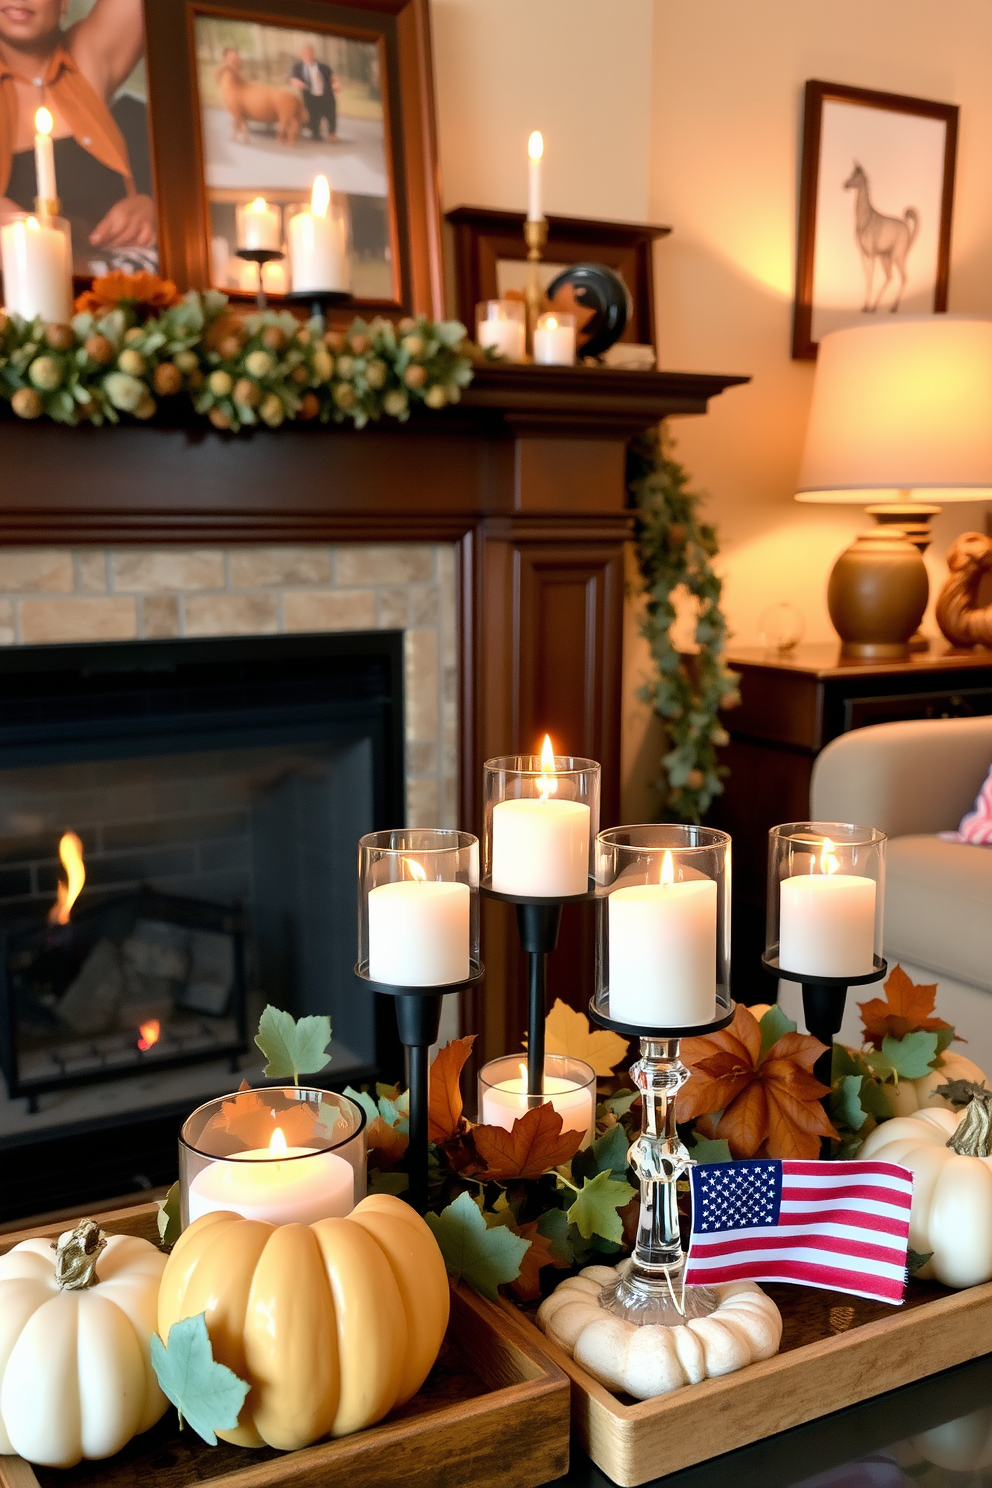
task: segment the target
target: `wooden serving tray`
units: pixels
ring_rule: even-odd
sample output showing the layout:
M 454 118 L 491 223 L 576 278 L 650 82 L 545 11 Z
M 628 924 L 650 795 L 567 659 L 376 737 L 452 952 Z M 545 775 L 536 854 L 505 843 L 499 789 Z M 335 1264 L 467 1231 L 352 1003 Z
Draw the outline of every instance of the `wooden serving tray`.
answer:
M 535 1488 L 567 1472 L 569 1445 L 569 1382 L 526 1326 L 467 1287 L 451 1283 L 451 1320 L 440 1357 L 418 1395 L 380 1424 L 353 1435 L 290 1453 L 220 1444 L 211 1449 L 188 1428 L 179 1432 L 174 1411 L 112 1458 L 60 1470 L 32 1466 L 17 1457 L 0 1456 L 0 1488 L 182 1488 L 207 1482 L 214 1488 L 326 1488 L 339 1484 L 354 1488 L 435 1488 L 442 1477 L 446 1488 Z M 156 1204 L 92 1215 L 108 1232 L 136 1234 L 157 1242 Z M 57 1235 L 74 1222 L 63 1221 L 0 1236 L 0 1254 L 30 1235 Z
M 523 1312 L 508 1301 L 501 1304 L 517 1316 L 535 1348 L 540 1348 L 572 1381 L 572 1423 L 579 1442 L 597 1465 L 622 1488 L 631 1488 L 778 1433 L 988 1353 L 992 1347 L 992 1282 L 957 1293 L 933 1283 L 910 1281 L 904 1305 L 897 1308 L 837 1293 L 781 1284 L 762 1285 L 782 1311 L 784 1330 L 779 1354 L 733 1374 L 688 1386 L 647 1402 L 613 1394 L 547 1338 L 533 1320 L 534 1307 Z

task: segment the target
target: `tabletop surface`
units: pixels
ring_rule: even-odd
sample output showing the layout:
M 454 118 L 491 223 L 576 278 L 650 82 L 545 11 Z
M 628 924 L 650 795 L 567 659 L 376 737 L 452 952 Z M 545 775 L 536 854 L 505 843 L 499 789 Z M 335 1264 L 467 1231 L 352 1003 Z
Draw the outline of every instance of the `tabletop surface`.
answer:
M 725 655 L 729 665 L 805 674 L 824 679 L 849 677 L 856 675 L 916 675 L 953 670 L 992 669 L 992 650 L 983 648 L 959 649 L 942 640 L 932 642 L 929 651 L 913 653 L 907 660 L 859 660 L 841 656 L 839 642 L 800 644 L 784 653 L 760 647 L 729 646 Z

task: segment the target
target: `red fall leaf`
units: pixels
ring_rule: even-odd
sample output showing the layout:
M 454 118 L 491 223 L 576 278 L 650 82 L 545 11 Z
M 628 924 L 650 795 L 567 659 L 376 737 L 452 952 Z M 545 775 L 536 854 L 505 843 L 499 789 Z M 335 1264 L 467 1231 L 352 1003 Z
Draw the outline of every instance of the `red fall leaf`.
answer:
M 460 1075 L 473 1047 L 475 1034 L 448 1042 L 438 1053 L 430 1068 L 428 1124 L 429 1141 L 442 1144 L 458 1132 L 462 1116 L 463 1102 L 460 1087 Z
M 366 1136 L 367 1144 L 371 1152 L 375 1153 L 375 1165 L 387 1170 L 392 1169 L 405 1153 L 409 1144 L 408 1136 L 386 1122 L 381 1116 L 377 1116 L 368 1126 Z
M 885 1000 L 875 998 L 858 1005 L 861 1012 L 865 1040 L 879 1051 L 886 1036 L 902 1039 L 908 1033 L 916 1031 L 938 1031 L 952 1026 L 945 1021 L 933 1015 L 938 984 L 915 984 L 898 963 L 893 968 L 884 986 Z
M 568 1263 L 560 1260 L 553 1254 L 550 1241 L 538 1232 L 538 1220 L 518 1227 L 518 1234 L 531 1242 L 521 1262 L 520 1276 L 509 1285 L 512 1291 L 521 1301 L 533 1301 L 541 1297 L 540 1272 L 543 1267 L 552 1265 L 560 1269 L 568 1269 Z
M 562 1132 L 562 1117 L 549 1102 L 532 1108 L 514 1122 L 512 1132 L 496 1126 L 476 1125 L 471 1132 L 476 1150 L 485 1167 L 481 1178 L 505 1183 L 521 1179 L 535 1179 L 551 1169 L 570 1161 L 580 1146 L 583 1134 L 578 1131 Z

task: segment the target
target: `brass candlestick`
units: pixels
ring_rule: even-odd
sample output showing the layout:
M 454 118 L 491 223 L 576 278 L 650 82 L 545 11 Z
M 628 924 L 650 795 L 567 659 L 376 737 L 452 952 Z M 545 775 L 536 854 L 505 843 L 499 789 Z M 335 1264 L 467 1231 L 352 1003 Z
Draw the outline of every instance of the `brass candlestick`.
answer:
M 533 356 L 533 336 L 542 307 L 543 295 L 538 267 L 542 259 L 542 251 L 547 242 L 548 232 L 548 224 L 545 218 L 535 221 L 527 220 L 524 224 L 524 235 L 528 250 L 527 258 L 530 265 L 526 293 L 527 315 L 527 352 Z
M 62 202 L 58 197 L 52 198 L 35 197 L 35 212 L 38 217 L 44 219 L 59 217 L 61 213 Z

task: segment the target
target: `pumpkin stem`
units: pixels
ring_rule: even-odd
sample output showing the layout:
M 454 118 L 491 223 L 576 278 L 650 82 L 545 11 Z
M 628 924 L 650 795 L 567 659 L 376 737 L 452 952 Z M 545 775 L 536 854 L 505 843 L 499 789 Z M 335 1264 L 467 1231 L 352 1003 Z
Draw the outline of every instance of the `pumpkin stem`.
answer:
M 55 1279 L 62 1290 L 82 1290 L 97 1283 L 96 1266 L 98 1258 L 107 1244 L 107 1237 L 103 1235 L 98 1224 L 90 1219 L 83 1219 L 72 1232 L 51 1243 L 56 1253 Z
M 945 1145 L 959 1154 L 987 1158 L 992 1150 L 992 1091 L 976 1093 L 967 1106 L 956 1130 Z

